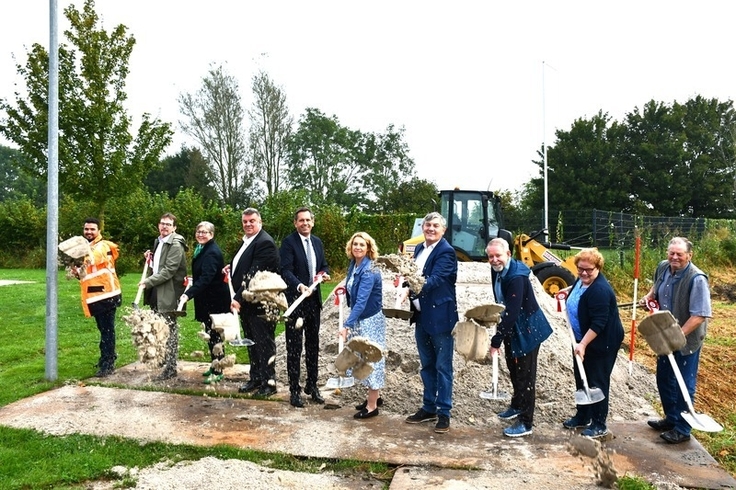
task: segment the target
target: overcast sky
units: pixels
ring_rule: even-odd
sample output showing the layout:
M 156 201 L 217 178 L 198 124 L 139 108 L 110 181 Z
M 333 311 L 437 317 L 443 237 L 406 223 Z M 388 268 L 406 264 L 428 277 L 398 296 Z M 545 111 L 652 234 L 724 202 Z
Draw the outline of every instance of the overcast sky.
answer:
M 575 119 L 592 117 L 601 109 L 617 120 L 652 99 L 668 103 L 685 101 L 697 95 L 724 101 L 735 98 L 733 21 L 736 3 L 727 1 L 678 2 L 668 1 L 563 1 L 533 0 L 524 2 L 458 1 L 375 1 L 127 0 L 97 0 L 96 9 L 106 30 L 124 23 L 137 41 L 131 59 L 127 90 L 131 117 L 147 112 L 173 124 L 177 134 L 167 154 L 174 154 L 183 143 L 191 143 L 179 130 L 178 94 L 196 91 L 212 63 L 225 63 L 225 70 L 239 80 L 245 108 L 251 107 L 251 77 L 262 69 L 284 90 L 295 121 L 310 106 L 338 119 L 342 125 L 365 132 L 384 132 L 389 123 L 406 129 L 406 139 L 420 177 L 433 181 L 441 188 L 516 189 L 538 172 L 531 162 L 544 141 L 552 145 L 556 129 L 568 130 Z M 27 47 L 36 42 L 49 46 L 49 0 L 22 0 L 6 4 L 0 25 L 0 98 L 11 98 L 18 79 L 14 58 L 25 64 Z M 84 1 L 58 0 L 59 40 L 67 24 L 62 10 L 72 3 L 81 11 Z

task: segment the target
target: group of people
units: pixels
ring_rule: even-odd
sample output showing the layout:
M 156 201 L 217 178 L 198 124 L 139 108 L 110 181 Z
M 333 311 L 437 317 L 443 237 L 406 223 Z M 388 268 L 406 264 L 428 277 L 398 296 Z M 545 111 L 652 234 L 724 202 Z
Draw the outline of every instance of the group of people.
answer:
M 192 284 L 187 283 L 186 240 L 176 232 L 176 217 L 169 212 L 161 216 L 153 249 L 144 253 L 148 269 L 138 286 L 145 291 L 145 303 L 165 317 L 170 329 L 162 371 L 156 379 L 165 380 L 177 376 L 178 334 L 176 309 L 191 299 L 195 303 L 195 319 L 204 324 L 212 360 L 224 358 L 223 337 L 212 327 L 211 314 L 238 311 L 244 335 L 255 343 L 247 348 L 251 365 L 249 379 L 238 391 L 267 397 L 277 392 L 274 360 L 276 320 L 265 314 L 264 304 L 247 302 L 242 296 L 257 271 L 279 273 L 287 285 L 285 294 L 290 305 L 301 296 L 305 297 L 285 323 L 290 404 L 297 408 L 305 407 L 302 392 L 318 403 L 325 403 L 318 387 L 319 334 L 322 303 L 319 282 L 331 280 L 322 241 L 312 233 L 314 214 L 305 206 L 294 213 L 295 231 L 284 239 L 280 248 L 264 229 L 259 211 L 250 207 L 242 212 L 243 243 L 228 265 L 215 239 L 215 226 L 206 220 L 197 225 L 192 263 Z M 423 242 L 415 248 L 414 261 L 424 280 L 420 290 L 408 293 L 423 386 L 421 407 L 404 421 L 411 424 L 435 422 L 435 433 L 449 432 L 453 397 L 453 330 L 458 320 L 456 287 L 458 264 L 454 248 L 443 238 L 447 220 L 438 212 L 427 213 L 422 223 Z M 535 297 L 528 266 L 513 258 L 507 241 L 496 237 L 486 247 L 495 301 L 505 307 L 490 343 L 489 356 L 498 355 L 502 345 L 513 388 L 510 405 L 497 416 L 514 423 L 502 432 L 511 438 L 532 434 L 539 345 L 552 331 Z M 600 389 L 604 396 L 599 402 L 576 405 L 576 413 L 562 424 L 566 429 L 583 429 L 581 435 L 596 439 L 606 436 L 611 375 L 624 334 L 614 291 L 602 272 L 605 260 L 597 248 L 582 249 L 574 258 L 579 278 L 568 288 L 565 308 L 575 338 L 571 353 L 580 357 L 589 385 Z M 692 243 L 678 236 L 669 242 L 667 259 L 658 264 L 652 288 L 642 299 L 642 305 L 652 298 L 677 318 L 688 341 L 685 347 L 674 355 L 690 395 L 694 396 L 700 352 L 712 312 L 707 276 L 692 263 Z M 348 262 L 346 278 L 335 288 L 344 288 L 350 312 L 338 334 L 344 339 L 365 337 L 386 352 L 386 319 L 382 310 L 382 277 L 375 263 L 379 251 L 374 239 L 364 231 L 352 234 L 345 247 Z M 102 239 L 99 220 L 90 217 L 84 221 L 84 234 L 92 250 L 80 279 L 84 314 L 95 317 L 101 336 L 97 376 L 105 377 L 115 372 L 115 312 L 121 301 L 120 285 L 115 272 L 116 244 Z M 681 414 L 687 408 L 666 355 L 657 360 L 656 379 L 665 418 L 647 422 L 666 442 L 675 444 L 689 440 L 691 428 Z M 376 417 L 383 402 L 380 391 L 385 386 L 385 358 L 380 359 L 362 382 L 366 389 L 366 400 L 356 406 L 355 419 Z M 223 380 L 222 370 L 211 367 L 204 374 L 206 384 Z M 583 381 L 576 362 L 572 362 L 577 390 L 583 388 Z M 305 352 L 306 382 L 301 386 L 301 355 Z

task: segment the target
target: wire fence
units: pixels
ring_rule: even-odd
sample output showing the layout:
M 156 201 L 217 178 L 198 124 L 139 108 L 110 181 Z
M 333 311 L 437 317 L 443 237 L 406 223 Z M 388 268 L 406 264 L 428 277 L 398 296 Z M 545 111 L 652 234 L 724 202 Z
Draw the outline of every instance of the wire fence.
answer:
M 694 218 L 682 216 L 671 217 L 638 215 L 593 209 L 594 210 L 550 210 L 549 237 L 551 241 L 562 243 L 577 247 L 596 247 L 604 249 L 620 249 L 633 247 L 636 235 L 639 234 L 646 242 L 655 247 L 665 244 L 674 236 L 683 236 L 694 241 L 700 239 L 711 228 L 725 228 L 736 232 L 736 220 L 701 218 Z M 526 232 L 544 227 L 538 223 L 526 227 Z

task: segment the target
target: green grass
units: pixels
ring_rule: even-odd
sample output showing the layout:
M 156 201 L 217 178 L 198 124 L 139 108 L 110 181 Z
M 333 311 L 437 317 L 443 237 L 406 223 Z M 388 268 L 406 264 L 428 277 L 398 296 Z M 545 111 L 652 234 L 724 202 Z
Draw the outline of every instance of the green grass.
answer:
M 62 489 L 83 488 L 86 481 L 111 479 L 110 468 L 117 465 L 147 467 L 163 460 L 178 461 L 199 459 L 205 456 L 248 460 L 275 468 L 306 472 L 360 472 L 391 475 L 387 465 L 362 462 L 296 458 L 290 455 L 243 450 L 227 446 L 203 447 L 157 443 L 148 443 L 117 437 L 99 437 L 83 435 L 49 436 L 33 430 L 17 429 L 0 426 L 0 489 L 26 489 L 47 488 Z M 70 383 L 93 376 L 96 370 L 99 336 L 94 319 L 84 317 L 81 307 L 79 285 L 76 280 L 66 280 L 63 271 L 58 274 L 57 370 L 59 375 L 55 381 L 46 381 L 46 290 L 44 270 L 1 269 L 0 279 L 35 281 L 31 284 L 0 287 L 0 406 Z M 139 277 L 129 273 L 121 278 L 124 305 L 118 313 L 117 328 L 118 366 L 134 362 L 136 357 L 129 329 L 121 319 L 122 311 L 131 305 Z M 180 319 L 180 358 L 187 359 L 193 350 L 206 350 L 206 344 L 196 335 L 200 327 L 191 315 Z M 247 362 L 246 349 L 237 349 L 238 362 Z M 323 288 L 323 295 L 330 293 L 334 283 Z

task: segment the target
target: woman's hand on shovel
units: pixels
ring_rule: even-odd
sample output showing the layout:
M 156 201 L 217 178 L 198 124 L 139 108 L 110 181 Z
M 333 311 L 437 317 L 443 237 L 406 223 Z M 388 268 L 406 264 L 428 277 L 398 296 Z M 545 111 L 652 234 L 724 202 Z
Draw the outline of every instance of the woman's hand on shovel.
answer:
M 581 342 L 577 344 L 575 348 L 574 353 L 579 356 L 581 360 L 584 360 L 586 350 L 586 346 L 587 345 L 582 342 Z

